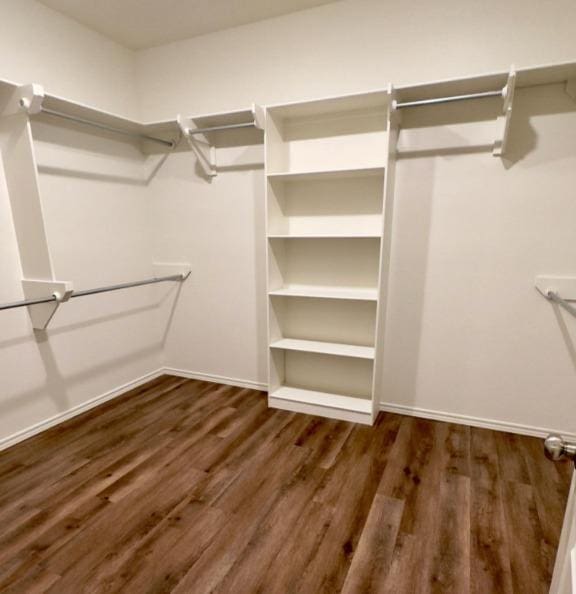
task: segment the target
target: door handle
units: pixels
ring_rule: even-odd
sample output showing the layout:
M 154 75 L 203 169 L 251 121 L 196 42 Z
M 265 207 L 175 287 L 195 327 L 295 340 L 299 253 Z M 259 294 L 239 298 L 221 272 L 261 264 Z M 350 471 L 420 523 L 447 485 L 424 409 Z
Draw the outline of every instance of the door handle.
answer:
M 566 458 L 576 461 L 576 444 L 566 442 L 563 437 L 557 434 L 549 434 L 544 441 L 544 448 L 546 457 L 554 461 L 560 460 Z

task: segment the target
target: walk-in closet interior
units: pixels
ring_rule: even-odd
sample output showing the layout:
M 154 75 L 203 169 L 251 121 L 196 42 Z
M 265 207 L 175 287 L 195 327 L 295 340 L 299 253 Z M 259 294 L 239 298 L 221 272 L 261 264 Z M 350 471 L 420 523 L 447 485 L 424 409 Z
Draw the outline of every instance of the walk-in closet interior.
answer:
M 392 2 L 388 0 L 174 0 L 168 4 L 146 0 L 1 0 L 0 22 L 0 593 L 203 593 L 576 594 L 576 492 L 572 476 L 576 451 L 576 5 L 572 0 Z

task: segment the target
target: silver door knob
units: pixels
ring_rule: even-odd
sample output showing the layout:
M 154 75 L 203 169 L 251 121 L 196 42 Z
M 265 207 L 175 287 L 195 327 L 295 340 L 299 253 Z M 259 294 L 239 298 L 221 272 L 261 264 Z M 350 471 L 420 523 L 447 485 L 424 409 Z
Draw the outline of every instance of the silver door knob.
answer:
M 556 461 L 566 457 L 572 460 L 576 460 L 576 444 L 568 443 L 558 434 L 551 434 L 546 437 L 544 443 L 545 455 L 551 460 Z

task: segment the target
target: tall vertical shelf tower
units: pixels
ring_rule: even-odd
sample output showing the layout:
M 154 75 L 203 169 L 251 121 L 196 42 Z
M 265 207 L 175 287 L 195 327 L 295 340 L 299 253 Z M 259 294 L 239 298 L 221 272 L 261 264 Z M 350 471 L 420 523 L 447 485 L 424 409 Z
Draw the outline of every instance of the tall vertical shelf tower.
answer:
M 368 93 L 267 107 L 266 118 L 266 205 L 269 366 L 269 403 L 272 407 L 369 424 L 373 422 L 378 411 L 390 249 L 394 157 L 397 133 L 392 105 L 392 89 Z

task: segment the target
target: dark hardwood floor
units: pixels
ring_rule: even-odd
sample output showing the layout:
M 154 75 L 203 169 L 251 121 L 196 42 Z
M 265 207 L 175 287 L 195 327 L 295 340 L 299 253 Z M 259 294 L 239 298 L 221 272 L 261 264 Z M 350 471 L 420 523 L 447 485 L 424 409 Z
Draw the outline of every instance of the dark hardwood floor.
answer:
M 545 460 L 540 439 L 381 413 L 374 428 L 268 409 L 262 392 L 165 376 L 0 454 L 0 593 L 54 592 L 60 594 L 92 592 L 153 593 L 347 593 L 547 593 L 572 467 Z

